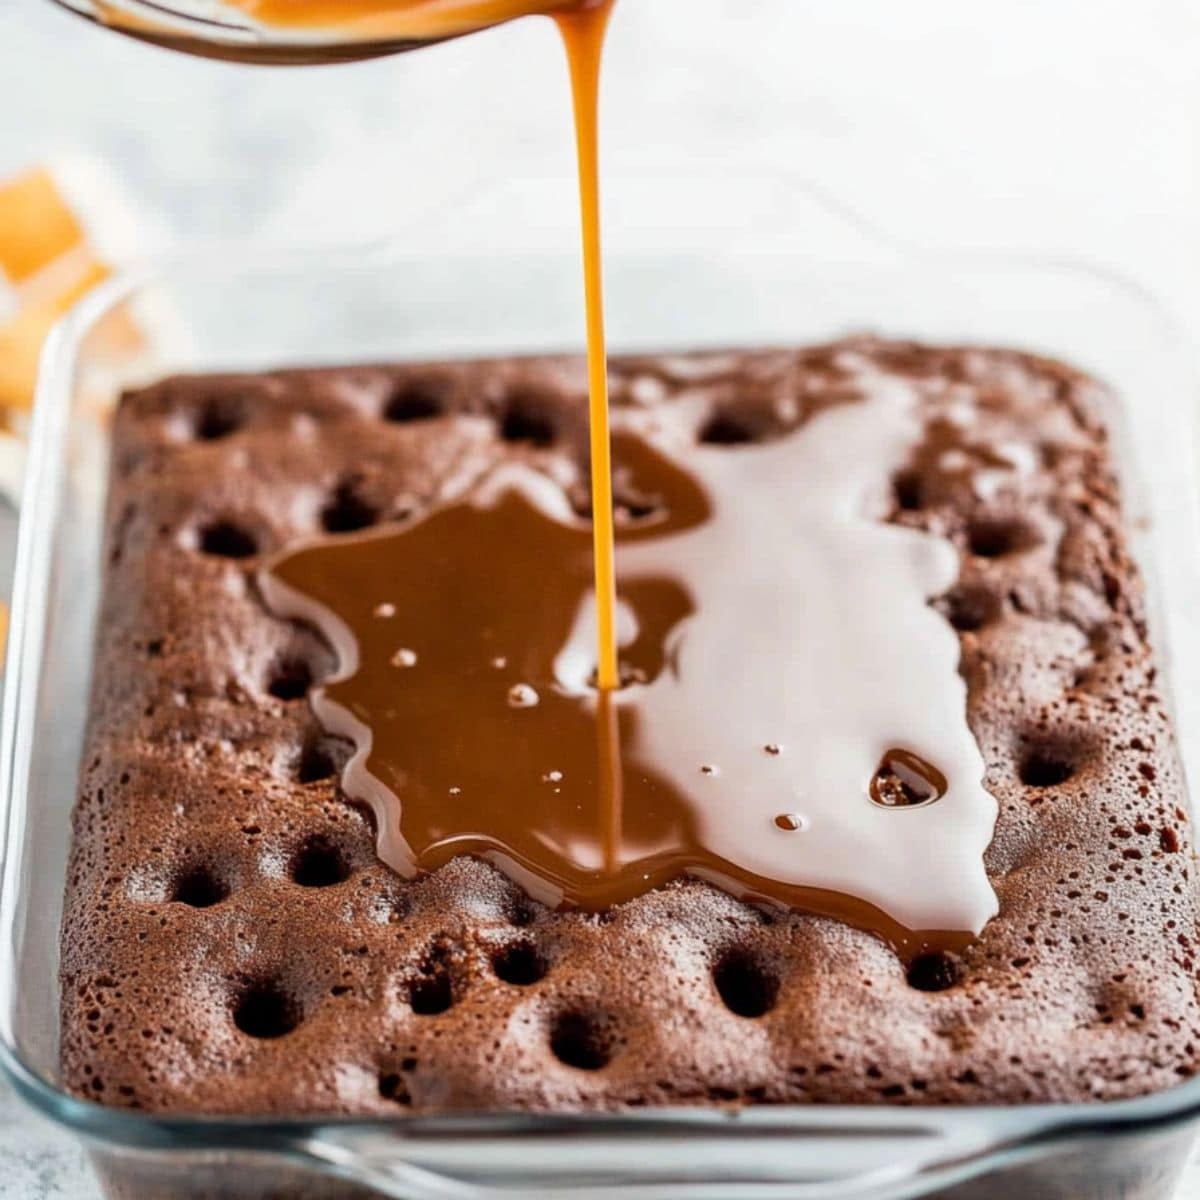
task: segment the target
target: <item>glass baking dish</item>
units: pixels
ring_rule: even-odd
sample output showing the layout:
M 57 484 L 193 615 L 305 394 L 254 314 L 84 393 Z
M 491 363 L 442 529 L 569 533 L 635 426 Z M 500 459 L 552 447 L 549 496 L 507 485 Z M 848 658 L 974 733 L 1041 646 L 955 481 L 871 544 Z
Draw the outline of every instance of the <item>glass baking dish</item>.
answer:
M 44 354 L 19 547 L 0 761 L 5 851 L 0 921 L 0 1063 L 24 1099 L 86 1141 L 110 1197 L 388 1196 L 477 1200 L 505 1196 L 713 1198 L 735 1196 L 896 1200 L 914 1196 L 1168 1197 L 1186 1156 L 1200 1107 L 1200 1078 L 1143 1099 L 1107 1104 L 1028 1107 L 752 1107 L 740 1110 L 644 1110 L 617 1115 L 417 1116 L 392 1120 L 166 1119 L 76 1100 L 57 1087 L 57 950 L 69 827 L 85 713 L 108 452 L 108 414 L 120 388 L 166 372 L 579 347 L 582 319 L 575 254 L 475 253 L 463 248 L 463 212 L 420 236 L 421 255 L 387 248 L 292 252 L 204 251 L 133 271 L 92 294 L 58 328 Z M 753 226 L 768 212 L 797 231 L 784 248 L 755 249 L 750 234 L 730 234 L 713 250 L 711 221 L 696 218 L 693 185 L 659 210 L 677 225 L 640 236 L 647 249 L 617 251 L 608 258 L 610 324 L 614 349 L 809 342 L 863 330 L 935 340 L 1010 344 L 1061 356 L 1107 379 L 1126 402 L 1114 419 L 1137 552 L 1151 584 L 1158 648 L 1166 663 L 1188 777 L 1200 770 L 1200 575 L 1194 431 L 1198 395 L 1186 344 L 1163 314 L 1135 288 L 1069 264 L 992 257 L 916 255 L 869 236 L 805 192 L 751 181 L 713 182 L 703 194 Z M 561 214 L 562 187 L 511 190 L 491 208 Z M 132 316 L 151 336 L 147 345 L 118 335 Z M 644 182 L 625 192 L 634 199 L 662 189 Z

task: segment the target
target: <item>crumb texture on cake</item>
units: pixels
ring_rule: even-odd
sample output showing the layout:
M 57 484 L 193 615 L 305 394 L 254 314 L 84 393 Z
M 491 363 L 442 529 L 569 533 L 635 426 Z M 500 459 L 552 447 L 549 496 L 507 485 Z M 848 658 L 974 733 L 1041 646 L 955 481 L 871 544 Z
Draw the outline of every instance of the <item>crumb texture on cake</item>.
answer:
M 856 339 L 813 349 L 623 357 L 612 364 L 615 423 L 648 410 L 735 454 L 740 443 L 784 435 L 824 405 L 854 400 L 863 369 L 902 377 L 916 389 L 926 437 L 908 466 L 880 486 L 880 517 L 947 536 L 961 550 L 961 577 L 935 604 L 960 635 L 969 716 L 1001 814 L 986 863 L 1001 912 L 962 956 L 930 955 L 905 965 L 874 936 L 808 914 L 766 914 L 700 882 L 683 879 L 598 916 L 542 909 L 493 868 L 464 858 L 409 884 L 378 862 L 370 822 L 336 786 L 347 747 L 321 732 L 306 695 L 335 665 L 315 633 L 269 614 L 253 578 L 265 556 L 312 538 L 400 520 L 461 492 L 496 463 L 516 456 L 545 470 L 586 510 L 586 381 L 581 361 L 551 357 L 175 378 L 124 397 L 116 418 L 91 717 L 75 814 L 62 940 L 62 1073 L 74 1094 L 153 1112 L 386 1114 L 457 1109 L 610 1109 L 638 1105 L 785 1102 L 971 1103 L 1109 1099 L 1161 1089 L 1196 1071 L 1200 1032 L 1195 979 L 1196 885 L 1182 782 L 1120 507 L 1102 387 L 1065 366 L 1013 352 Z M 619 516 L 646 504 L 617 473 Z

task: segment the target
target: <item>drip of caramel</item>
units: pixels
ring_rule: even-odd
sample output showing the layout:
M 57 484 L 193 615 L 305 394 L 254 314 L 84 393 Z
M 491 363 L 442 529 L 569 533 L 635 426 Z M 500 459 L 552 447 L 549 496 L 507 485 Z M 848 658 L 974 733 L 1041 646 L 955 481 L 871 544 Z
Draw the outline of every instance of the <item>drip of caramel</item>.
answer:
M 995 803 L 982 787 L 983 763 L 966 722 L 956 635 L 927 601 L 953 583 L 958 561 L 948 542 L 864 517 L 865 497 L 905 459 L 916 435 L 903 398 L 882 391 L 866 400 L 829 409 L 780 442 L 743 447 L 671 446 L 656 435 L 620 437 L 616 455 L 638 493 L 655 498 L 649 516 L 623 526 L 617 539 L 621 690 L 596 689 L 596 618 L 590 527 L 573 513 L 558 485 L 523 463 L 501 466 L 473 491 L 401 527 L 324 541 L 279 558 L 261 576 L 266 600 L 279 614 L 315 625 L 332 643 L 341 666 L 312 701 L 321 723 L 356 746 L 342 785 L 375 812 L 381 858 L 410 879 L 464 853 L 489 860 L 544 903 L 602 910 L 688 873 L 749 899 L 829 915 L 879 933 L 904 953 L 962 944 L 996 911 L 981 859 L 995 818 Z

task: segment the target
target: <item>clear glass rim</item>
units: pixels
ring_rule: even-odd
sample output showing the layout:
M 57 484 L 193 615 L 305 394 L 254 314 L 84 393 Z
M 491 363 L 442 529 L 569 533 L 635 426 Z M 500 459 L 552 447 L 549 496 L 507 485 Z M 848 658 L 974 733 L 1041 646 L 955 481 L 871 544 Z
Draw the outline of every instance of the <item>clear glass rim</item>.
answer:
M 131 19 L 126 24 L 107 17 L 97 0 L 50 0 L 54 4 L 105 29 L 171 49 L 207 57 L 269 65 L 297 65 L 351 61 L 396 54 L 445 41 L 447 37 L 421 40 L 392 36 L 364 37 L 348 31 L 342 36 L 329 29 L 309 31 L 280 28 L 267 29 L 233 13 L 206 16 L 183 13 L 164 0 L 109 0 L 110 6 Z
M 968 1105 L 952 1107 L 761 1105 L 733 1111 L 709 1108 L 649 1109 L 624 1113 L 428 1115 L 269 1118 L 192 1115 L 166 1117 L 109 1107 L 72 1096 L 48 1081 L 22 1057 L 13 1023 L 15 975 L 14 915 L 21 888 L 20 875 L 6 852 L 0 896 L 0 1069 L 27 1103 L 93 1143 L 156 1151 L 244 1150 L 290 1157 L 326 1170 L 342 1170 L 328 1150 L 360 1134 L 390 1139 L 394 1152 L 426 1139 L 477 1137 L 515 1141 L 605 1135 L 639 1138 L 666 1136 L 744 1139 L 762 1135 L 822 1138 L 848 1134 L 930 1139 L 947 1149 L 941 1167 L 950 1179 L 967 1178 L 1006 1159 L 1034 1154 L 1070 1139 L 1138 1133 L 1200 1117 L 1200 1077 L 1133 1100 L 1029 1106 Z M 29 723 L 18 716 L 24 693 L 36 684 L 41 633 L 37 601 L 46 589 L 50 551 L 44 525 L 51 520 L 61 474 L 70 385 L 81 343 L 98 321 L 140 286 L 182 270 L 211 278 L 313 267 L 347 267 L 364 262 L 444 258 L 445 254 L 414 255 L 391 243 L 250 252 L 231 246 L 194 249 L 131 268 L 98 287 L 78 303 L 51 334 L 43 354 L 31 440 L 30 467 L 19 538 L 0 745 L 0 804 L 6 850 L 21 845 L 27 799 L 15 789 L 23 754 L 29 755 Z M 1076 273 L 1145 304 L 1153 297 L 1112 273 L 1075 263 L 1030 256 L 1030 262 Z M 892 248 L 896 264 L 970 265 L 982 260 L 1019 267 L 1024 259 L 1010 254 L 914 255 Z M 1166 334 L 1179 336 L 1168 314 L 1155 307 Z M 811 266 L 811 256 L 796 254 L 795 259 Z

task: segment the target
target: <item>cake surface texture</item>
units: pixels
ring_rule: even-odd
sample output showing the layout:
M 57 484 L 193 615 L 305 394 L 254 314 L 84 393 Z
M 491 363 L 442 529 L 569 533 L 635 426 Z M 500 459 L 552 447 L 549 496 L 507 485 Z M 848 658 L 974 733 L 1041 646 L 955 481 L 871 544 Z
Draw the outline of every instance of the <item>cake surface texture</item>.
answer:
M 881 938 L 824 917 L 759 909 L 687 877 L 598 914 L 545 909 L 491 865 L 464 857 L 409 883 L 379 861 L 371 819 L 338 788 L 348 748 L 318 725 L 307 695 L 337 664 L 313 629 L 275 617 L 259 593 L 257 570 L 281 550 L 422 514 L 509 459 L 533 465 L 586 510 L 586 376 L 576 358 L 542 357 L 173 378 L 123 397 L 116 416 L 90 718 L 75 814 L 62 937 L 61 1073 L 72 1093 L 115 1105 L 167 1113 L 396 1115 L 411 1111 L 620 1109 L 626 1106 L 761 1103 L 1004 1103 L 1114 1099 L 1162 1089 L 1196 1072 L 1200 1054 L 1194 865 L 1184 789 L 1121 507 L 1103 386 L 1060 364 L 1014 352 L 853 339 L 823 347 L 619 357 L 611 366 L 615 429 L 649 412 L 697 440 L 726 448 L 785 436 L 827 405 L 854 403 L 864 371 L 911 386 L 924 433 L 909 463 L 879 486 L 879 518 L 946 537 L 961 554 L 959 581 L 933 604 L 958 633 L 969 720 L 1000 815 L 984 862 L 1001 910 L 962 953 L 930 952 L 905 963 Z M 623 479 L 618 455 L 618 519 L 646 504 Z

